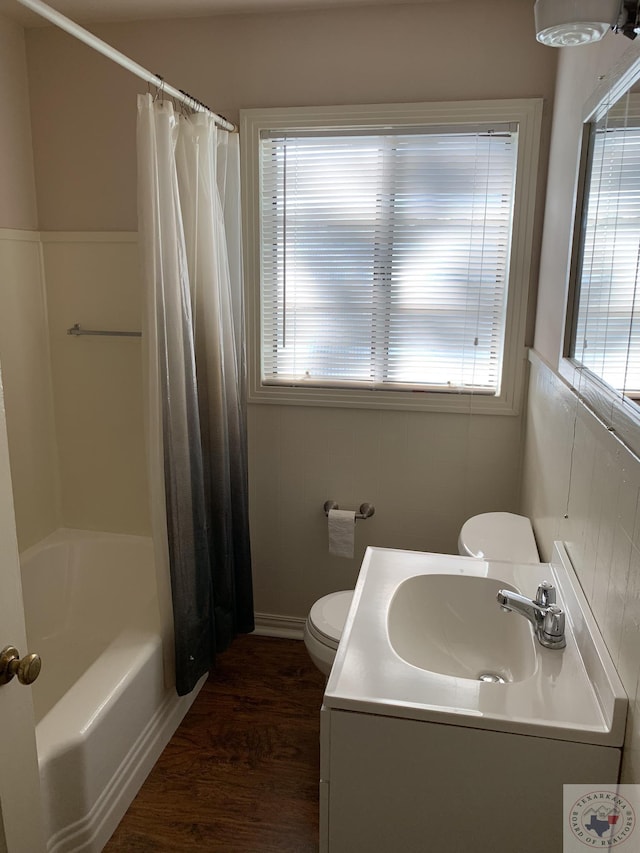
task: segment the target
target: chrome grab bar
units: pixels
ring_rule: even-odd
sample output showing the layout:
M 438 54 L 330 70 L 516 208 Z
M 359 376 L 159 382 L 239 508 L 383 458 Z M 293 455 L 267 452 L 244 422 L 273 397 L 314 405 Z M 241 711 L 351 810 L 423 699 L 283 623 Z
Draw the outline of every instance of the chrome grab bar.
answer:
M 132 337 L 141 337 L 143 332 L 129 331 L 92 330 L 81 328 L 79 324 L 77 323 L 67 330 L 67 335 L 78 336 L 83 336 L 87 335 L 92 336 L 109 336 Z

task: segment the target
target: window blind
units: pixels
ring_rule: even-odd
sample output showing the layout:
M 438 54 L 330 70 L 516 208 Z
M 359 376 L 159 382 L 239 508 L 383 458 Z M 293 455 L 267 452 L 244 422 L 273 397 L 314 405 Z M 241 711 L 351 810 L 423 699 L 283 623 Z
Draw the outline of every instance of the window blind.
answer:
M 307 384 L 391 389 L 450 390 L 470 389 L 488 394 L 499 394 L 505 323 L 518 131 L 494 128 L 489 130 L 404 131 L 283 134 L 263 134 L 261 143 L 262 382 L 268 384 Z
M 640 296 L 638 289 L 640 257 L 640 102 L 637 95 L 628 98 L 608 115 L 604 126 L 595 128 L 591 142 L 591 166 L 586 211 L 583 221 L 583 251 L 579 276 L 578 307 L 572 356 L 619 391 L 634 396 L 640 393 Z

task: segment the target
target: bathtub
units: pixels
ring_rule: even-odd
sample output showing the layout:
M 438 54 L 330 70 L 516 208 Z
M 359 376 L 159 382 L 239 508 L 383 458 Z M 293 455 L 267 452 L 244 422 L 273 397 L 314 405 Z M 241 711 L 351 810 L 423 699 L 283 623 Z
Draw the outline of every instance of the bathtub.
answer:
M 21 555 L 23 590 L 29 649 L 41 654 L 42 672 L 32 687 L 36 724 L 36 735 L 45 824 L 48 830 L 48 853 L 98 853 L 112 834 L 145 778 L 195 698 L 205 679 L 185 698 L 165 688 L 152 544 L 150 538 L 60 529 Z

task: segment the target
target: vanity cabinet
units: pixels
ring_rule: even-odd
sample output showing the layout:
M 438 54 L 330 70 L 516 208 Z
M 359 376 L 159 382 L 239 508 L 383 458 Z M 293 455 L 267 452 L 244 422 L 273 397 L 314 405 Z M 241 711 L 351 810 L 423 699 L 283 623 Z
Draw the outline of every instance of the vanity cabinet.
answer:
M 624 690 L 562 544 L 557 542 L 551 564 L 513 564 L 456 556 L 373 548 L 367 549 L 337 654 L 325 691 L 321 716 L 321 853 L 555 853 L 563 853 L 563 784 L 611 787 L 618 781 L 628 702 Z M 552 583 L 566 616 L 565 647 L 550 649 L 535 640 L 533 629 L 521 614 L 502 613 L 496 599 L 497 589 L 511 590 L 528 597 L 545 581 Z M 483 677 L 490 673 L 501 679 L 488 682 Z
M 563 813 L 563 784 L 611 784 L 618 779 L 621 752 L 619 748 L 406 719 L 322 707 L 321 720 L 320 853 L 524 853 L 562 853 Z

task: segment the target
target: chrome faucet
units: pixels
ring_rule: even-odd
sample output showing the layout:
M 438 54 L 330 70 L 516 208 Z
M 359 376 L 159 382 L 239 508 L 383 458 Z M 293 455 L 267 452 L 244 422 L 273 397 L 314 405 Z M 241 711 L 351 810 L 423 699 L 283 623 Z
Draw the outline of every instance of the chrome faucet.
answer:
M 560 649 L 566 647 L 565 632 L 565 613 L 556 603 L 556 595 L 554 586 L 549 581 L 544 581 L 537 589 L 536 597 L 532 600 L 510 590 L 504 589 L 499 590 L 497 594 L 497 601 L 503 610 L 516 612 L 522 615 L 532 623 L 537 639 L 544 647 L 552 649 Z

